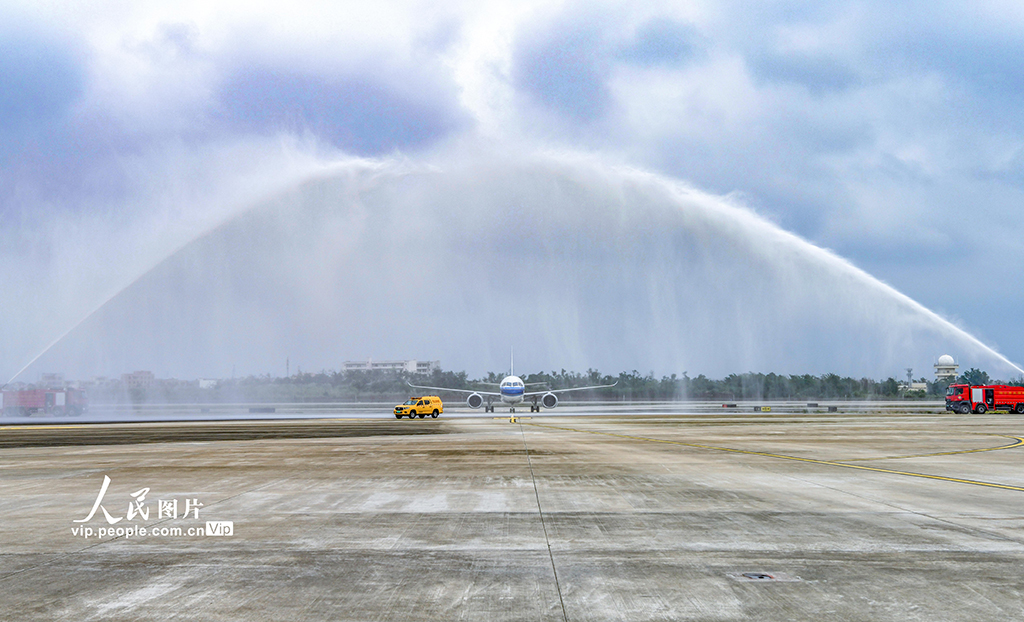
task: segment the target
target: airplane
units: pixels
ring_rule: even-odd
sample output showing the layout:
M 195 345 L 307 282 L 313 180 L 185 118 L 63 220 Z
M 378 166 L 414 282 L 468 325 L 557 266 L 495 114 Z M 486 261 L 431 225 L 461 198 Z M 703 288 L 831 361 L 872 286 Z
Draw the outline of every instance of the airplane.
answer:
M 526 392 L 526 386 L 546 384 L 544 383 L 526 383 L 519 377 L 514 374 L 514 356 L 510 356 L 510 370 L 509 375 L 504 377 L 498 385 L 500 390 L 496 392 L 439 387 L 419 386 L 406 382 L 412 388 L 469 394 L 467 400 L 467 405 L 471 408 L 479 408 L 484 405 L 485 412 L 494 412 L 494 404 L 495 398 L 502 403 L 509 405 L 511 413 L 515 413 L 517 405 L 527 400 L 531 400 L 530 412 L 540 412 L 542 407 L 552 409 L 557 406 L 558 398 L 556 394 L 574 391 L 614 387 L 618 382 L 607 385 L 601 385 L 552 390 L 534 391 Z

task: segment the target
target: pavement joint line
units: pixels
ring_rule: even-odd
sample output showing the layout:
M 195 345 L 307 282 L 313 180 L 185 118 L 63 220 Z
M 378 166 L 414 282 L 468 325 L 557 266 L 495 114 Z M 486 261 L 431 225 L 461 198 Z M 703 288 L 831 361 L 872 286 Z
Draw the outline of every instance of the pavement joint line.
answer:
M 536 479 L 532 465 L 532 461 L 526 439 L 525 430 L 522 423 L 520 421 L 520 427 L 529 468 L 537 502 L 539 514 L 552 568 L 557 592 L 562 612 L 564 622 L 568 622 L 567 614 L 564 602 L 551 547 L 541 503 Z
M 669 440 L 571 428 L 532 423 L 524 423 L 524 425 L 575 432 L 609 436 L 628 439 L 685 446 L 716 451 L 758 456 L 816 464 L 891 474 L 986 487 L 1024 492 L 1024 487 L 962 478 L 957 478 L 914 472 L 852 464 L 841 462 L 770 453 Z M 1006 436 L 1020 441 L 1014 444 L 993 449 L 1003 449 L 1024 445 L 1024 437 Z

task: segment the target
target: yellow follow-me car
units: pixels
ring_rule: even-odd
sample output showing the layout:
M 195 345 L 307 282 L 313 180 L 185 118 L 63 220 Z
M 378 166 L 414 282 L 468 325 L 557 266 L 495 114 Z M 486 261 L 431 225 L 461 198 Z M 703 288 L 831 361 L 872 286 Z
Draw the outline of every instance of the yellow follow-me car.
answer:
M 423 418 L 428 415 L 436 419 L 443 411 L 443 404 L 440 398 L 436 396 L 424 396 L 422 397 L 412 397 L 404 403 L 396 406 L 394 412 L 396 418 L 400 419 L 403 415 L 407 416 L 411 419 L 416 417 Z

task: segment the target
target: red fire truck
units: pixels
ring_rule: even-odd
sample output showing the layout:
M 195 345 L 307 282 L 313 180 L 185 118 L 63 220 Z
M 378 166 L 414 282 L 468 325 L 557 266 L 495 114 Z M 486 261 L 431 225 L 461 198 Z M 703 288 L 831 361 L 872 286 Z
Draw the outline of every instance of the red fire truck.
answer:
M 955 384 L 948 386 L 945 403 L 947 411 L 955 411 L 963 414 L 972 413 L 984 413 L 989 410 L 1004 410 L 1024 414 L 1024 387 L 1000 385 L 993 385 L 973 386 L 962 384 Z
M 87 400 L 84 391 L 69 388 L 67 389 L 25 389 L 0 391 L 0 411 L 5 415 L 16 415 L 25 416 L 42 412 L 56 416 L 67 415 L 76 416 L 81 414 L 87 410 Z

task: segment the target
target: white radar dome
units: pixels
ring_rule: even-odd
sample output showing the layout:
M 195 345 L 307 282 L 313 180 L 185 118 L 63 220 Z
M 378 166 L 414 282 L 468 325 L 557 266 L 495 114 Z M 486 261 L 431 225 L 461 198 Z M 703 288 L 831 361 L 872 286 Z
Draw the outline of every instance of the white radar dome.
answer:
M 955 364 L 953 357 L 948 354 L 940 356 L 938 360 L 938 364 L 946 366 L 953 365 Z

